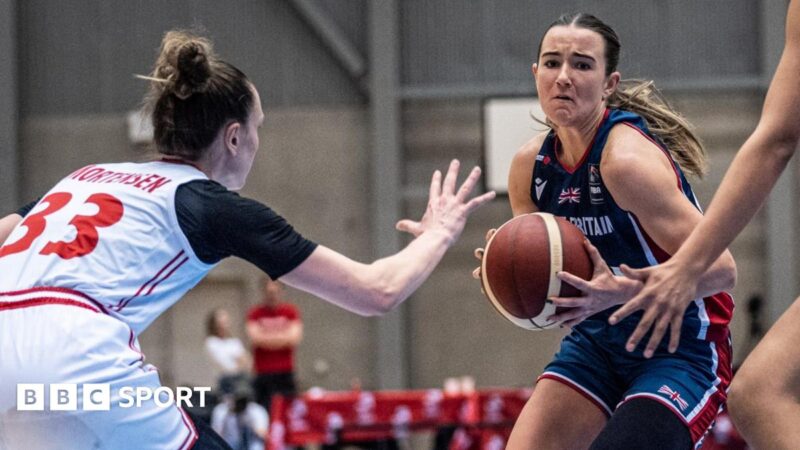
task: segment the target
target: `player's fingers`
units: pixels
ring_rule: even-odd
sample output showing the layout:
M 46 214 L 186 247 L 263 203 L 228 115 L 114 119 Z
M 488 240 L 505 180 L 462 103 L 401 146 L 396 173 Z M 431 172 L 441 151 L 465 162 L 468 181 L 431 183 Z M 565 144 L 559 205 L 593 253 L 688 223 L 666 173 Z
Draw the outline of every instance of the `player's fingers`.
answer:
M 649 275 L 648 270 L 649 268 L 638 269 L 634 269 L 625 264 L 621 264 L 620 267 L 621 272 L 627 277 L 631 279 L 642 281 L 645 282 Z
M 415 236 L 419 236 L 422 232 L 422 227 L 420 223 L 412 220 L 405 219 L 397 222 L 396 227 L 397 230 L 409 233 Z
M 465 202 L 474 188 L 481 174 L 481 169 L 476 166 L 470 172 L 468 176 L 459 189 L 456 197 L 458 201 L 462 203 Z
M 651 311 L 646 311 L 633 333 L 630 336 L 626 344 L 626 350 L 629 352 L 633 352 L 641 340 L 646 334 L 651 327 L 652 323 L 654 319 L 654 314 L 651 313 Z
M 670 326 L 670 340 L 668 350 L 671 354 L 672 353 L 676 352 L 679 346 L 683 316 L 683 314 L 675 314 L 672 319 Z
M 497 230 L 494 228 L 492 228 L 488 230 L 486 234 L 485 240 L 488 241 L 493 237 Z
M 481 277 L 481 269 L 482 268 L 478 267 L 472 271 L 472 275 L 474 279 L 478 279 L 478 281 Z
M 633 313 L 643 308 L 643 305 L 646 304 L 648 298 L 642 291 L 639 294 L 627 302 L 609 317 L 609 324 L 615 325 Z
M 474 256 L 480 261 L 482 261 L 483 257 L 483 256 L 485 252 L 484 248 L 476 248 L 474 251 Z
M 456 182 L 460 166 L 460 162 L 456 159 L 451 161 L 451 162 L 444 180 L 442 187 L 442 195 L 454 195 L 455 191 Z
M 562 271 L 557 273 L 557 278 L 563 282 L 565 282 L 574 287 L 582 292 L 586 293 L 591 291 L 591 283 L 567 272 Z
M 670 322 L 670 317 L 666 314 L 664 314 L 655 321 L 652 333 L 644 352 L 645 358 L 651 358 L 662 340 Z
M 467 211 L 469 214 L 481 206 L 495 198 L 496 194 L 495 191 L 490 191 L 479 196 L 472 198 L 466 205 Z
M 429 193 L 429 202 L 432 202 L 439 198 L 441 194 L 441 181 L 442 175 L 439 170 L 435 170 L 432 176 L 432 178 Z
M 587 301 L 587 297 L 553 297 L 548 300 L 558 307 L 578 307 L 586 305 Z
M 586 249 L 594 266 L 595 273 L 602 273 L 610 270 L 607 265 L 605 261 L 602 257 L 597 249 L 588 239 L 584 239 L 584 246 Z
M 581 317 L 585 315 L 585 311 L 581 308 L 570 308 L 555 314 L 554 314 L 546 319 L 550 322 L 559 322 L 572 320 Z

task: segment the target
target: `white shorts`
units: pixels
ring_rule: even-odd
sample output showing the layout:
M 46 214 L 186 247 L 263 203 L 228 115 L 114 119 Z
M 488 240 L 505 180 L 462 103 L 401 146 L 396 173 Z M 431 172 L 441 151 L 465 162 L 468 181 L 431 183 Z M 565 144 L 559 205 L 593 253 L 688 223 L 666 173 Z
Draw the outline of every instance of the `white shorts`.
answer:
M 152 400 L 146 401 L 139 407 L 120 408 L 119 389 L 123 387 L 147 387 L 154 390 L 161 386 L 157 371 L 145 364 L 134 335 L 126 324 L 105 314 L 100 305 L 77 292 L 61 289 L 38 288 L 31 290 L 0 294 L 0 450 L 79 449 L 190 449 L 197 440 L 197 433 L 191 420 L 186 413 L 173 404 L 163 408 Z M 110 411 L 83 411 L 82 386 L 88 383 L 109 384 L 111 394 Z M 77 384 L 77 411 L 50 411 L 49 385 L 56 383 Z M 44 411 L 17 411 L 17 383 L 43 384 L 45 392 Z

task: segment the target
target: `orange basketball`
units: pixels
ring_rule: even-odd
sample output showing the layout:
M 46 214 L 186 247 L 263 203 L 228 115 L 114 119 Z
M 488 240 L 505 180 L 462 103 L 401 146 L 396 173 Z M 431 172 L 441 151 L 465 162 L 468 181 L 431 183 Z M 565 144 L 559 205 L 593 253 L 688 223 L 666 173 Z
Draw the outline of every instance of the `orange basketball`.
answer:
M 555 327 L 560 324 L 546 319 L 556 312 L 556 306 L 544 301 L 551 297 L 572 297 L 582 295 L 579 291 L 566 283 L 562 283 L 556 276 L 558 272 L 565 271 L 587 280 L 592 277 L 593 265 L 583 243 L 584 235 L 578 228 L 563 218 L 547 213 L 532 213 L 515 217 L 501 226 L 486 244 L 481 266 L 481 281 L 484 292 L 493 305 L 506 319 L 523 328 L 537 330 Z

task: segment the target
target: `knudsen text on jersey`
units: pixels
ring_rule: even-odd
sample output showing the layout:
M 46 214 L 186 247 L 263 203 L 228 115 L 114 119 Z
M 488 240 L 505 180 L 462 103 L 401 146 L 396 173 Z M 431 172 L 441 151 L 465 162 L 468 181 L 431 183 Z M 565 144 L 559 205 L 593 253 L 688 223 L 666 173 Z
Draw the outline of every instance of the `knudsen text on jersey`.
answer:
M 169 183 L 172 180 L 156 174 L 148 174 L 116 172 L 90 165 L 79 170 L 70 175 L 69 178 L 83 182 L 98 183 L 115 183 L 131 185 L 135 188 L 141 189 L 150 193 L 163 186 Z
M 589 217 L 568 217 L 567 219 L 581 230 L 585 236 L 602 236 L 615 232 L 610 218 L 608 216 L 594 217 Z

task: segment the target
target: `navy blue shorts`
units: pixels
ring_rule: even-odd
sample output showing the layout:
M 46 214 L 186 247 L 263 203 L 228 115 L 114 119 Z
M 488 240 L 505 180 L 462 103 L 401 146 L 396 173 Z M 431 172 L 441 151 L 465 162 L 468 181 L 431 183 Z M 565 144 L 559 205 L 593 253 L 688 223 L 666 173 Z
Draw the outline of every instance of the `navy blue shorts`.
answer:
M 640 343 L 637 349 L 630 353 L 625 350 L 625 344 L 638 323 L 641 313 L 632 316 L 612 327 L 607 322 L 608 313 L 601 313 L 582 322 L 563 340 L 559 351 L 540 377 L 558 381 L 576 390 L 610 416 L 616 408 L 627 400 L 644 397 L 658 401 L 675 413 L 688 426 L 693 442 L 699 443 L 725 401 L 732 374 L 731 363 L 731 342 L 727 327 L 709 332 L 700 329 L 700 325 L 685 318 L 678 350 L 673 355 L 667 351 L 668 337 L 662 341 L 651 359 L 644 358 L 643 350 L 649 339 L 649 333 Z

